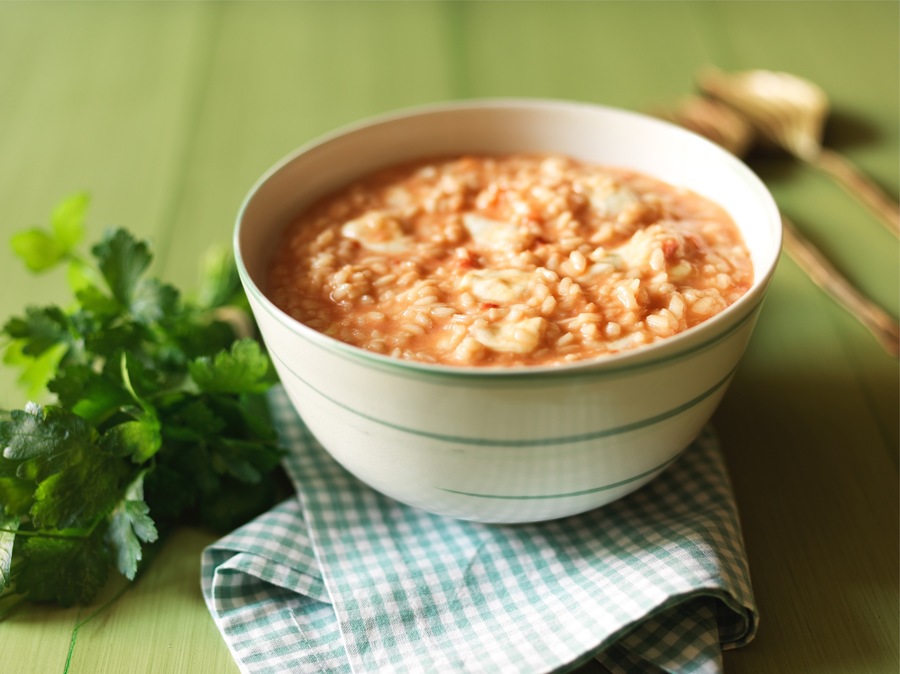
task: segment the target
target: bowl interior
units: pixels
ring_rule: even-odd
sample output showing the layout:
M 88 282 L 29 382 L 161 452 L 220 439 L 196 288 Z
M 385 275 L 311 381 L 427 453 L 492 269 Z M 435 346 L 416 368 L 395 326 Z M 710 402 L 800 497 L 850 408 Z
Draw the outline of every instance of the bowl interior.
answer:
M 408 111 L 358 124 L 299 149 L 266 174 L 251 191 L 240 212 L 235 235 L 235 253 L 248 291 L 275 313 L 281 312 L 265 298 L 267 267 L 283 227 L 314 199 L 378 168 L 408 160 L 432 156 L 483 153 L 500 154 L 518 152 L 559 153 L 592 163 L 633 169 L 692 190 L 722 205 L 731 215 L 743 234 L 754 264 L 754 285 L 730 310 L 762 292 L 774 269 L 780 248 L 781 226 L 776 206 L 763 184 L 743 163 L 719 147 L 694 134 L 666 122 L 635 113 L 595 105 L 552 101 L 496 100 L 453 104 Z

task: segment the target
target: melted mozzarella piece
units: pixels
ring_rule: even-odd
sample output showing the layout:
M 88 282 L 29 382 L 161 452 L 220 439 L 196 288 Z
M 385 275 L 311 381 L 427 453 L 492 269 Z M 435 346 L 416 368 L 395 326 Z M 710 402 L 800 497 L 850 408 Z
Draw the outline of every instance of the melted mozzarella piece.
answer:
M 496 270 L 485 269 L 469 271 L 462 279 L 460 285 L 461 289 L 469 291 L 475 297 L 483 302 L 504 303 L 514 302 L 523 297 L 528 290 L 531 276 L 528 272 L 516 269 L 502 269 Z
M 686 241 L 681 233 L 671 228 L 665 227 L 659 224 L 654 224 L 644 229 L 636 231 L 630 239 L 616 249 L 616 253 L 621 259 L 625 267 L 631 269 L 651 269 L 655 271 L 666 271 L 670 266 L 675 267 L 686 262 Z
M 627 208 L 640 202 L 639 198 L 629 188 L 610 183 L 594 189 L 589 194 L 590 206 L 600 217 L 615 217 L 624 212 Z
M 404 252 L 410 248 L 413 239 L 405 234 L 398 220 L 381 211 L 371 211 L 356 219 L 346 222 L 341 229 L 341 234 L 346 238 L 356 241 L 369 250 L 374 252 L 390 254 Z
M 509 353 L 528 353 L 534 350 L 538 345 L 546 324 L 545 318 L 540 317 L 534 317 L 515 321 L 505 321 L 485 327 L 471 327 L 470 334 L 475 340 L 490 350 Z
M 473 240 L 479 247 L 496 250 L 509 249 L 509 248 L 518 249 L 521 245 L 519 232 L 515 224 L 508 222 L 495 220 L 473 213 L 465 213 L 462 218 L 464 226 L 468 231 Z

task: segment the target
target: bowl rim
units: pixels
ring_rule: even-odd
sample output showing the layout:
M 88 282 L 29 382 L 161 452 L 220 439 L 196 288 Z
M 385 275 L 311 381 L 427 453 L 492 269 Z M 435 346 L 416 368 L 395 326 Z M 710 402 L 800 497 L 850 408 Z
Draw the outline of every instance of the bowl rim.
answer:
M 473 378 L 499 380 L 553 379 L 614 374 L 651 368 L 668 361 L 679 360 L 713 347 L 743 327 L 758 314 L 779 260 L 782 245 L 783 229 L 777 205 L 765 184 L 745 163 L 710 140 L 678 125 L 637 111 L 591 102 L 552 98 L 491 97 L 445 101 L 411 106 L 365 117 L 316 136 L 285 155 L 266 170 L 253 184 L 241 202 L 236 218 L 232 238 L 234 259 L 245 292 L 253 297 L 264 310 L 290 331 L 315 346 L 372 368 L 406 375 L 468 380 Z M 754 268 L 754 278 L 747 292 L 722 311 L 686 330 L 649 344 L 619 352 L 573 362 L 538 365 L 488 366 L 456 365 L 405 360 L 373 352 L 341 341 L 310 328 L 276 306 L 251 277 L 243 258 L 241 232 L 248 208 L 266 183 L 301 157 L 318 148 L 365 129 L 395 123 L 422 116 L 477 109 L 549 109 L 553 108 L 604 112 L 664 128 L 670 133 L 690 138 L 692 142 L 704 145 L 740 176 L 764 203 L 775 227 L 768 264 L 762 269 Z

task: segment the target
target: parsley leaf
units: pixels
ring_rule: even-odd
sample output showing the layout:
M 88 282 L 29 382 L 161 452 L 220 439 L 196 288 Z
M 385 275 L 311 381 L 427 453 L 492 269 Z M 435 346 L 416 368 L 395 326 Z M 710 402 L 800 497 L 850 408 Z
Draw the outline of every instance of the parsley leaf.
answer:
M 81 363 L 77 363 L 59 369 L 56 375 L 47 385 L 49 391 L 56 394 L 60 405 L 69 409 L 86 421 L 96 424 L 105 420 L 131 401 L 131 397 L 116 380 L 101 372 L 96 372 L 91 366 Z
M 84 258 L 75 250 L 83 236 L 87 196 L 77 195 L 63 202 L 52 214 L 50 228 L 36 228 L 13 237 L 14 250 L 30 269 L 41 272 L 67 261 L 67 276 L 75 301 L 70 307 L 29 307 L 3 324 L 3 362 L 18 369 L 32 396 L 56 395 L 56 402 L 0 414 L 0 601 L 10 595 L 65 605 L 90 602 L 106 580 L 110 567 L 132 580 L 147 557 L 144 549 L 170 528 L 188 523 L 227 529 L 239 525 L 284 497 L 286 481 L 278 471 L 281 456 L 263 395 L 277 379 L 267 354 L 254 339 L 238 337 L 253 325 L 233 262 L 219 253 L 207 259 L 204 283 L 196 301 L 148 273 L 153 257 L 149 244 L 123 229 L 109 230 Z
M 61 469 L 41 481 L 34 493 L 34 504 L 31 510 L 32 521 L 37 527 L 45 529 L 89 528 L 98 518 L 108 513 L 118 500 L 124 467 L 112 457 L 94 447 L 82 447 L 77 451 L 70 453 Z
M 106 540 L 114 551 L 116 567 L 128 580 L 133 580 L 138 568 L 138 563 L 142 558 L 141 542 L 152 543 L 157 540 L 158 532 L 154 522 L 149 515 L 149 508 L 144 500 L 143 485 L 144 474 L 142 472 L 129 487 L 124 498 L 111 513 L 109 526 L 106 533 Z
M 10 460 L 25 460 L 40 457 L 51 457 L 75 450 L 94 441 L 96 434 L 92 427 L 78 416 L 53 407 L 46 408 L 30 403 L 24 410 L 12 410 L 9 421 L 0 422 L 0 444 L 3 448 L 3 458 Z
M 25 263 L 30 270 L 38 272 L 52 268 L 63 259 L 70 255 L 73 249 L 80 241 L 83 235 L 83 221 L 89 198 L 84 194 L 76 194 L 62 202 L 53 212 L 50 229 L 34 228 L 15 234 L 11 241 L 12 249 Z
M 25 260 L 26 265 L 33 271 L 42 271 L 56 265 L 61 258 L 64 251 L 51 234 L 38 228 L 34 228 L 16 235 L 12 239 L 12 245 L 15 253 Z
M 158 419 L 151 415 L 143 415 L 140 419 L 124 422 L 109 429 L 101 439 L 101 447 L 112 455 L 120 457 L 130 457 L 134 463 L 143 463 L 155 455 L 161 446 L 160 424 Z
M 251 339 L 244 339 L 234 343 L 230 351 L 219 352 L 214 358 L 202 357 L 195 360 L 189 366 L 190 374 L 200 389 L 212 393 L 258 393 L 267 390 L 273 382 L 269 359 L 262 351 L 257 342 Z
M 108 552 L 100 535 L 95 533 L 88 537 L 45 537 L 31 536 L 15 542 L 14 555 L 21 555 L 22 563 L 16 567 L 12 579 L 16 590 L 25 594 L 31 600 L 41 602 L 54 602 L 64 606 L 89 603 L 104 584 L 108 576 L 110 561 Z
M 135 240 L 133 236 L 124 230 L 118 229 L 107 233 L 101 241 L 91 249 L 98 262 L 98 266 L 113 296 L 123 308 L 129 307 L 138 284 L 151 261 L 152 257 L 147 243 Z
M 2 476 L 0 480 L 0 504 L 4 505 L 0 515 L 1 519 L 4 515 L 17 517 L 27 515 L 31 507 L 34 488 L 34 483 L 13 476 Z
M 130 310 L 137 321 L 141 323 L 150 323 L 161 320 L 174 311 L 180 295 L 173 286 L 161 283 L 154 279 L 145 280 L 134 288 L 131 299 Z
M 22 340 L 22 353 L 26 355 L 37 356 L 59 343 L 67 343 L 71 340 L 70 321 L 63 311 L 57 307 L 49 307 L 41 308 L 29 307 L 24 317 L 16 317 L 9 320 L 4 327 L 4 332 L 14 339 Z
M 56 407 L 43 408 L 34 404 L 24 409 L 11 412 L 11 419 L 0 424 L 0 443 L 3 447 L 3 458 L 12 463 L 18 462 L 16 476 L 21 482 L 6 484 L 8 490 L 22 486 L 22 481 L 33 480 L 37 485 L 33 490 L 33 504 L 30 509 L 31 520 L 39 528 L 63 529 L 73 527 L 87 527 L 111 509 L 117 498 L 121 468 L 112 461 L 113 456 L 99 450 L 96 444 L 98 437 L 94 428 L 79 416 Z M 22 494 L 15 491 L 16 501 L 22 502 Z
M 34 398 L 39 396 L 52 378 L 62 359 L 69 351 L 67 344 L 59 343 L 48 349 L 38 356 L 30 356 L 22 352 L 25 344 L 22 340 L 11 340 L 8 344 L 2 358 L 2 362 L 6 365 L 18 368 L 17 382 L 24 391 L 27 398 Z
M 90 199 L 86 193 L 78 193 L 62 201 L 54 210 L 51 217 L 51 227 L 55 240 L 67 252 L 72 251 L 81 241 L 84 235 L 84 220 Z
M 234 306 L 246 309 L 248 305 L 241 284 L 238 272 L 230 256 L 224 250 L 214 248 L 207 252 L 202 261 L 203 278 L 199 292 L 199 300 L 202 304 L 211 308 Z

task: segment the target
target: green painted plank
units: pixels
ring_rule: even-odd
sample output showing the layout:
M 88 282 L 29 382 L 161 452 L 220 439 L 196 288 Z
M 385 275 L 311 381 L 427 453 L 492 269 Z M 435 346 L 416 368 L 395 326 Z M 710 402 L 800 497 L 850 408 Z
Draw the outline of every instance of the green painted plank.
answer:
M 740 507 L 761 615 L 761 629 L 755 644 L 725 657 L 728 672 L 895 672 L 898 659 L 897 567 L 898 563 L 897 468 L 898 366 L 857 323 L 820 292 L 789 259 L 782 260 L 755 335 L 741 369 L 716 415 Z M 827 137 L 896 194 L 897 176 L 897 92 L 900 66 L 896 3 L 805 3 L 710 3 L 694 6 L 707 28 L 708 43 L 718 65 L 727 69 L 764 68 L 794 72 L 818 81 L 834 100 L 836 112 Z M 749 162 L 768 183 L 780 204 L 855 282 L 896 315 L 898 298 L 897 242 L 854 201 L 826 178 L 786 158 L 755 156 Z
M 900 4 L 887 2 L 706 3 L 694 7 L 708 25 L 710 48 L 718 65 L 729 70 L 760 68 L 793 72 L 820 84 L 832 100 L 834 113 L 826 130 L 826 142 L 861 166 L 892 195 L 900 193 L 900 162 L 898 156 L 900 137 Z M 866 209 L 826 176 L 787 157 L 771 154 L 753 156 L 748 160 L 770 187 L 780 205 L 852 281 L 895 317 L 900 311 L 900 271 L 897 242 Z M 793 319 L 787 316 L 783 319 L 803 336 L 808 347 L 792 355 L 818 366 L 837 357 L 852 362 L 859 392 L 881 433 L 880 444 L 897 466 L 900 443 L 900 385 L 896 364 L 856 322 L 799 275 L 788 292 L 797 309 Z M 829 317 L 830 328 L 825 332 L 810 330 L 811 322 L 801 320 L 802 307 L 812 305 Z M 779 344 L 766 351 L 765 358 L 777 361 L 780 353 L 791 354 Z M 776 283 L 773 296 L 783 291 Z M 787 330 L 780 325 L 772 330 Z
M 900 64 L 897 57 L 900 46 L 900 3 L 884 1 L 814 0 L 807 2 L 717 2 L 700 4 L 701 15 L 716 22 L 709 30 L 713 53 L 722 69 L 761 68 L 789 71 L 811 79 L 821 85 L 830 96 L 835 113 L 829 139 L 852 156 L 897 196 L 900 171 L 895 155 L 900 139 Z
M 80 627 L 77 633 L 67 674 L 95 674 L 99 672 L 169 672 L 235 674 L 239 671 L 204 603 L 199 585 L 200 559 L 203 548 L 215 540 L 214 535 L 203 531 L 185 528 L 174 532 L 167 541 L 147 573 L 126 590 L 125 594 Z M 82 615 L 89 616 L 92 609 L 83 609 Z
M 107 225 L 122 224 L 157 243 L 164 237 L 194 105 L 197 74 L 208 48 L 207 7 L 198 4 L 0 3 L 0 239 L 0 321 L 22 311 L 26 305 L 68 301 L 61 275 L 33 278 L 13 258 L 6 244 L 11 234 L 24 226 L 45 224 L 56 201 L 70 192 L 85 189 L 93 194 L 88 237 L 92 241 Z M 0 625 L 0 652 L 4 653 L 3 670 L 29 672 L 139 671 L 130 648 L 149 650 L 140 656 L 158 671 L 237 671 L 202 602 L 197 583 L 198 546 L 210 538 L 178 534 L 179 548 L 168 548 L 160 558 L 159 587 L 148 577 L 112 611 L 106 611 L 84 624 L 95 608 L 27 607 Z M 0 370 L 0 407 L 21 407 L 24 401 L 14 384 L 11 370 Z M 207 647 L 192 650 L 178 639 L 206 639 Z M 151 616 L 153 600 L 166 604 L 158 609 L 160 620 Z M 118 655 L 123 669 L 108 666 Z M 158 599 L 140 599 L 145 591 Z
M 173 182 L 177 180 L 196 88 L 194 81 L 209 38 L 203 17 L 210 9 L 198 4 L 0 3 L 0 149 L 0 289 L 0 321 L 23 311 L 25 305 L 69 302 L 62 274 L 32 277 L 12 255 L 7 243 L 12 233 L 25 227 L 48 223 L 50 211 L 61 198 L 75 191 L 88 190 L 93 196 L 87 240 L 92 241 L 107 227 L 121 224 L 158 243 L 171 223 L 167 221 L 172 208 Z M 9 369 L 0 369 L 0 408 L 21 407 L 24 402 Z
M 870 426 L 830 423 L 859 412 L 860 403 L 852 367 L 838 356 L 826 370 L 792 371 L 791 377 L 743 368 L 732 387 L 743 394 L 726 397 L 715 417 L 738 501 L 761 620 L 756 642 L 726 657 L 726 671 L 771 674 L 782 672 L 896 672 L 897 659 L 897 601 L 898 533 L 896 472 L 886 456 L 871 449 L 877 441 Z M 822 396 L 821 390 L 847 389 L 847 394 Z M 796 340 L 785 348 L 797 348 Z
M 20 223 L 37 221 L 64 192 L 85 186 L 96 193 L 94 228 L 120 221 L 163 242 L 160 267 L 168 278 L 187 283 L 194 279 L 198 253 L 209 243 L 227 243 L 237 205 L 253 180 L 282 154 L 323 131 L 377 111 L 451 97 L 499 95 L 560 96 L 642 109 L 690 90 L 694 69 L 713 59 L 725 67 L 767 67 L 793 70 L 819 80 L 836 100 L 832 139 L 887 185 L 897 180 L 897 5 L 893 3 L 609 3 L 433 3 L 0 4 L 0 198 L 3 236 Z M 726 657 L 728 672 L 897 671 L 896 468 L 872 447 L 896 447 L 896 365 L 787 261 L 779 270 L 750 350 L 716 418 L 734 477 L 764 621 L 757 642 Z M 196 556 L 205 539 L 191 534 L 162 554 L 158 565 L 110 613 L 83 626 L 73 652 L 73 671 L 234 671 L 196 589 Z M 886 304 L 896 301 L 896 250 L 875 225 L 847 229 L 846 223 L 864 220 L 856 205 L 822 179 L 783 161 L 759 165 L 779 199 L 853 277 Z M 34 671 L 61 671 L 76 613 L 33 609 L 0 628 L 0 650 L 8 654 L 25 645 Z M 29 281 L 0 256 L 0 287 L 17 289 L 0 296 L 4 316 L 23 299 L 58 296 L 59 282 Z
M 228 245 L 238 207 L 256 179 L 280 158 L 315 137 L 362 118 L 390 110 L 451 98 L 451 75 L 447 65 L 443 6 L 431 3 L 348 3 L 233 3 L 222 6 L 221 26 L 216 38 L 201 121 L 191 142 L 191 155 L 185 171 L 181 202 L 174 218 L 178 235 L 166 257 L 166 276 L 178 279 L 195 266 L 199 252 L 210 245 Z
M 683 3 L 661 2 L 534 2 L 530 3 L 455 3 L 452 8 L 458 16 L 456 20 L 460 54 L 464 64 L 462 79 L 466 96 L 530 96 L 575 99 L 641 110 L 667 103 L 690 90 L 694 71 L 709 58 L 688 6 Z
M 896 161 L 900 144 L 900 68 L 900 4 L 885 2 L 840 2 L 764 3 L 711 3 L 710 11 L 718 15 L 726 33 L 735 37 L 720 48 L 722 67 L 729 69 L 764 68 L 793 72 L 817 82 L 832 99 L 833 110 L 825 140 L 858 164 L 895 197 L 900 191 L 900 162 Z M 770 157 L 753 164 L 768 181 L 783 207 L 799 220 L 805 220 L 810 233 L 822 233 L 827 252 L 876 299 L 896 315 L 900 301 L 900 267 L 897 263 L 897 241 L 861 206 L 832 181 L 812 169 L 789 160 L 779 161 Z M 806 24 L 806 30 L 798 31 L 795 26 Z

